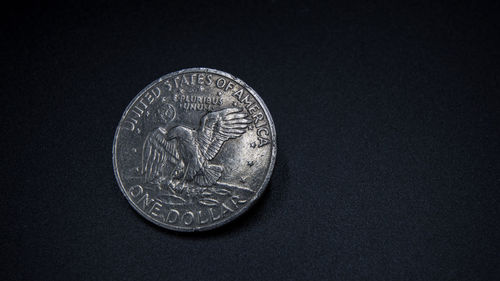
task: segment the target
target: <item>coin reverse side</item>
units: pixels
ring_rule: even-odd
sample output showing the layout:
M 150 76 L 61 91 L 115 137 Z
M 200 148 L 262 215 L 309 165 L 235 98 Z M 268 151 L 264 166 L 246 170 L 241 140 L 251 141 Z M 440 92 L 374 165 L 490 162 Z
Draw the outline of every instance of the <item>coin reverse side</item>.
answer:
M 116 130 L 113 146 L 113 160 L 115 176 L 121 190 L 133 208 L 151 222 L 168 229 L 179 231 L 198 231 L 212 229 L 232 220 L 247 210 L 264 191 L 272 172 L 276 156 L 276 136 L 274 124 L 266 105 L 256 92 L 241 80 L 227 73 L 207 68 L 191 68 L 168 74 L 151 83 L 139 93 L 127 107 Z

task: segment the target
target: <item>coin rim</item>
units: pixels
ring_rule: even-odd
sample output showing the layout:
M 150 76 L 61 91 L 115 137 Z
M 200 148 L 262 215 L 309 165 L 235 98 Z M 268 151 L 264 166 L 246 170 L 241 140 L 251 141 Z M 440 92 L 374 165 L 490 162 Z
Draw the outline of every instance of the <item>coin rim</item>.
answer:
M 112 155 L 114 174 L 121 191 L 131 206 L 143 217 L 155 224 L 166 229 L 183 232 L 194 232 L 211 230 L 226 224 L 232 221 L 247 211 L 260 197 L 267 187 L 275 165 L 277 150 L 276 132 L 273 120 L 269 111 L 265 103 L 255 90 L 240 79 L 228 73 L 211 68 L 201 67 L 184 69 L 161 76 L 159 79 L 155 80 L 142 89 L 131 101 L 126 108 L 116 128 L 113 142 Z M 133 105 L 145 92 L 158 83 L 166 79 L 177 75 L 192 72 L 203 72 L 216 74 L 231 79 L 239 84 L 253 95 L 255 99 L 259 102 L 268 119 L 271 131 L 272 145 L 271 158 L 265 179 L 258 189 L 253 199 L 246 205 L 233 215 L 212 224 L 206 226 L 190 227 L 182 227 L 174 226 L 154 220 L 150 217 L 133 202 L 129 197 L 121 180 L 117 165 L 116 151 L 117 147 L 117 141 L 120 131 L 120 126 L 124 120 Z

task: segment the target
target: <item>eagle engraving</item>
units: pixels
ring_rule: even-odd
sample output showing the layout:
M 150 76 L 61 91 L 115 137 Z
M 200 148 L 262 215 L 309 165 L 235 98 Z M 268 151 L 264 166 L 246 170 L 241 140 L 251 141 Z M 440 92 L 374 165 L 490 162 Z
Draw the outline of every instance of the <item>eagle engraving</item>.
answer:
M 251 122 L 247 114 L 242 112 L 240 108 L 228 108 L 208 113 L 201 118 L 200 125 L 197 130 L 183 126 L 175 126 L 169 130 L 163 127 L 158 128 L 148 135 L 143 146 L 142 162 L 142 172 L 145 182 L 160 184 L 165 183 L 175 189 L 187 182 L 193 182 L 200 186 L 205 187 L 214 185 L 221 176 L 223 171 L 223 166 L 212 164 L 209 161 L 215 158 L 221 148 L 227 140 L 237 138 L 244 134 L 246 129 Z

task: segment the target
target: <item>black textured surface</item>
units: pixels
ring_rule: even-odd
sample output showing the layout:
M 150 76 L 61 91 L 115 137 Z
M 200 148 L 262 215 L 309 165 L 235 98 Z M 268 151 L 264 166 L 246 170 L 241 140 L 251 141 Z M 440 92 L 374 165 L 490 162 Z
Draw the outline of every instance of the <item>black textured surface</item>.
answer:
M 500 157 L 498 8 L 471 4 L 402 4 L 380 5 L 368 1 L 346 5 L 325 5 L 279 1 L 224 5 L 208 1 L 202 4 L 166 3 L 158 4 L 147 3 L 83 4 L 34 4 L 2 9 L 1 102 L 4 135 L 2 139 L 1 250 L 1 280 L 433 280 L 499 280 L 499 219 Z M 278 138 L 278 156 L 272 180 L 261 200 L 239 219 L 219 229 L 199 234 L 174 233 L 154 226 L 136 214 L 120 192 L 112 173 L 111 148 L 116 126 L 125 107 L 143 87 L 164 74 L 187 67 L 208 67 L 223 70 L 244 80 L 261 95 L 274 117 Z

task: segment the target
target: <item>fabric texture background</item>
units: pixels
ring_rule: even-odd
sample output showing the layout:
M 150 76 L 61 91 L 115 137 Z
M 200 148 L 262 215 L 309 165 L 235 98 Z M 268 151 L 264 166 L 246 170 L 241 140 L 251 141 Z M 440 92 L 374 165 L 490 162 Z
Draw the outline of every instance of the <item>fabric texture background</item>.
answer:
M 5 8 L 1 21 L 2 37 L 1 87 L 3 130 L 7 135 L 2 138 L 3 172 L 1 203 L 2 280 L 499 280 L 499 109 L 499 79 L 498 8 L 471 4 L 375 4 L 371 1 L 330 4 L 282 1 L 178 3 L 137 2 L 100 4 L 78 3 L 35 3 Z M 213 231 L 192 234 L 167 231 L 147 222 L 129 206 L 114 179 L 111 150 L 115 129 L 127 104 L 147 84 L 165 74 L 188 67 L 210 67 L 238 76 L 256 90 L 267 104 L 276 125 L 278 148 L 276 166 L 269 186 L 257 204 L 234 222 Z

